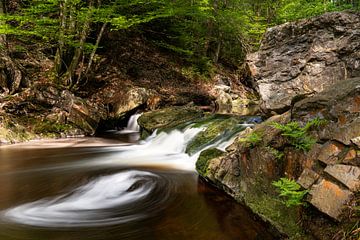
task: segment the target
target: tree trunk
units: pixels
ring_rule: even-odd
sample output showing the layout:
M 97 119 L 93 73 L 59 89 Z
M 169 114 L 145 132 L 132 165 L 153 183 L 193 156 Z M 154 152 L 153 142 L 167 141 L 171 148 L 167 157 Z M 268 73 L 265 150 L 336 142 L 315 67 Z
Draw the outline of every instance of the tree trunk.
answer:
M 90 56 L 90 57 L 87 68 L 86 69 L 85 74 L 87 74 L 88 73 L 90 69 L 95 55 L 99 45 L 105 29 L 106 29 L 107 23 L 104 23 L 102 26 L 98 36 L 94 47 Z
M 88 36 L 90 28 L 92 9 L 93 5 L 93 1 L 90 1 L 89 6 L 88 13 L 81 32 L 79 38 L 79 45 L 75 50 L 72 60 L 66 72 L 63 77 L 64 81 L 63 81 L 65 85 L 72 86 L 76 83 L 73 80 L 74 74 L 79 63 L 81 55 L 83 54 L 83 52 L 87 36 Z
M 58 45 L 56 53 L 54 62 L 55 74 L 59 77 L 61 73 L 63 63 L 64 43 L 66 27 L 66 23 L 67 5 L 67 0 L 61 0 L 59 4 L 60 8 L 60 21 L 59 36 Z

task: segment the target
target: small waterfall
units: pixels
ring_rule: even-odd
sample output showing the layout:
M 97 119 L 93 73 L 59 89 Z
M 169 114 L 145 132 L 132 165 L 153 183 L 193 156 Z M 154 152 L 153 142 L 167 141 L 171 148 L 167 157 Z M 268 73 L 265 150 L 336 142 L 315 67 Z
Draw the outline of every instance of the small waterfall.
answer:
M 17 206 L 6 211 L 2 214 L 6 220 L 28 225 L 50 227 L 79 227 L 109 225 L 140 220 L 151 214 L 150 210 L 162 206 L 161 201 L 167 201 L 167 190 L 172 184 L 168 183 L 166 178 L 160 179 L 161 177 L 153 173 L 135 170 L 127 170 L 119 173 L 94 179 L 66 194 L 51 198 L 47 198 Z M 155 131 L 150 137 L 136 145 L 108 147 L 102 149 L 109 154 L 101 158 L 90 159 L 85 162 L 74 162 L 63 167 L 66 168 L 74 168 L 108 166 L 134 167 L 157 166 L 195 172 L 195 164 L 202 151 L 211 148 L 217 148 L 223 151 L 232 144 L 239 132 L 253 125 L 247 121 L 225 131 L 222 135 L 218 136 L 191 156 L 186 153 L 186 148 L 190 141 L 200 133 L 206 129 L 206 125 L 201 126 L 192 124 L 181 130 L 176 129 L 169 132 L 161 132 Z M 138 131 L 137 120 L 140 115 L 136 114 L 130 118 L 127 131 Z M 134 207 L 143 209 L 142 214 L 133 211 Z M 59 170 L 63 166 L 59 166 L 53 169 Z
M 130 133 L 139 132 L 140 130 L 140 126 L 139 126 L 137 121 L 138 119 L 141 115 L 142 114 L 135 114 L 130 117 L 126 127 L 122 130 L 121 129 L 120 133 Z

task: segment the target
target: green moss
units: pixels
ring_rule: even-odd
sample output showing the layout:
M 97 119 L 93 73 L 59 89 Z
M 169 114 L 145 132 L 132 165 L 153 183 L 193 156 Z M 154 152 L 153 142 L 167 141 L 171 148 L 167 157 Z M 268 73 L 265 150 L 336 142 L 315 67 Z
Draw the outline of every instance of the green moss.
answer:
M 73 128 L 72 127 L 71 125 L 61 124 L 59 123 L 46 120 L 42 121 L 37 121 L 33 127 L 33 132 L 36 134 L 44 134 L 55 133 L 55 134 L 64 132 L 68 131 Z
M 200 118 L 204 115 L 202 111 L 196 108 L 186 107 L 171 107 L 163 109 L 145 113 L 137 120 L 142 129 L 144 129 L 149 132 L 153 132 L 156 129 L 167 129 L 175 127 L 187 122 L 189 122 Z
M 267 146 L 267 147 L 271 153 L 275 158 L 276 160 L 280 161 L 284 159 L 284 153 L 281 151 L 270 146 Z
M 211 149 L 204 150 L 200 155 L 196 163 L 196 169 L 199 173 L 200 175 L 205 176 L 206 176 L 207 171 L 210 161 L 211 160 L 220 156 L 224 154 L 222 151 L 215 148 L 211 148 Z
M 220 138 L 228 136 L 229 137 L 239 131 L 245 127 L 239 126 L 239 120 L 235 118 L 228 118 L 226 119 L 218 119 L 211 122 L 207 124 L 206 129 L 201 132 L 190 141 L 186 149 L 186 153 L 193 154 L 199 151 L 205 147 L 219 140 Z
M 289 239 L 298 240 L 304 240 L 309 239 L 302 230 L 299 224 L 298 213 L 298 208 L 287 208 L 282 202 L 279 198 L 268 195 L 255 195 L 247 194 L 245 197 L 245 203 L 254 213 L 258 215 L 263 219 L 268 222 L 281 232 L 289 236 Z
M 262 133 L 256 132 L 255 131 L 248 134 L 245 138 L 241 138 L 240 137 L 239 142 L 246 143 L 250 146 L 249 147 L 253 148 L 254 147 L 260 143 L 262 139 Z

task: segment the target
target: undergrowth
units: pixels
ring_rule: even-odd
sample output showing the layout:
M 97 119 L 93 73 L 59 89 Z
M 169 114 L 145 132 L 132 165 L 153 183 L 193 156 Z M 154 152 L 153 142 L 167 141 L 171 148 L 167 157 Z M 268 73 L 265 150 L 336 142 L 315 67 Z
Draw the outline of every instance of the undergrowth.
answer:
M 276 187 L 280 193 L 279 196 L 285 198 L 284 204 L 288 207 L 303 205 L 306 205 L 303 201 L 304 196 L 308 193 L 308 190 L 301 190 L 301 186 L 293 180 L 292 179 L 284 178 L 280 178 L 280 179 L 281 180 L 275 181 L 271 184 Z
M 305 127 L 301 127 L 299 123 L 294 121 L 288 123 L 284 125 L 276 122 L 271 123 L 272 126 L 277 129 L 281 130 L 281 135 L 286 137 L 289 141 L 291 145 L 295 147 L 297 149 L 302 150 L 306 152 L 310 150 L 312 146 L 316 143 L 316 139 L 315 139 L 308 134 L 308 132 L 312 129 L 314 129 L 324 125 L 328 122 L 324 119 L 316 118 L 306 123 Z

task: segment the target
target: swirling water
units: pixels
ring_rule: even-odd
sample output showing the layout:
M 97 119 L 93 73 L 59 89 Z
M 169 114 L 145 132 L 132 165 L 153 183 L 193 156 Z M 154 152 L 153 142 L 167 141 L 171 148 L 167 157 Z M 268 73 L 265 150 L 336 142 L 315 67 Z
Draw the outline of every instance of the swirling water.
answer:
M 186 144 L 203 128 L 194 128 L 188 127 L 181 131 L 177 130 L 167 133 L 154 134 L 143 142 L 129 143 L 130 135 L 122 134 L 122 142 L 97 139 L 75 139 L 67 141 L 41 142 L 4 147 L 0 147 L 0 240 L 28 239 L 33 240 L 57 239 L 61 240 L 76 239 L 104 240 L 111 239 L 238 239 L 246 240 L 255 239 L 273 239 L 262 224 L 254 219 L 248 211 L 228 197 L 203 183 L 198 177 L 194 169 L 196 157 L 185 154 Z M 211 145 L 222 148 L 231 142 L 232 136 Z

